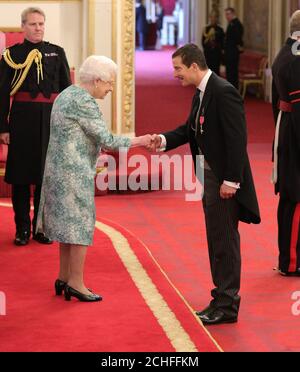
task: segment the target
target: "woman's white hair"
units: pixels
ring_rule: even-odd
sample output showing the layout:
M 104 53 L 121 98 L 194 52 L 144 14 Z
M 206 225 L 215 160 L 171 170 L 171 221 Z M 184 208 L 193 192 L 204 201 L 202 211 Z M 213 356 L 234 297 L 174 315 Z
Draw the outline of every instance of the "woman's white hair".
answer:
M 290 33 L 293 37 L 294 32 L 298 34 L 294 36 L 300 36 L 300 10 L 298 10 L 294 12 L 290 19 Z
M 87 58 L 83 63 L 79 70 L 79 78 L 82 83 L 90 83 L 95 80 L 99 79 L 106 82 L 112 79 L 112 78 L 117 72 L 117 67 L 116 63 L 107 57 L 103 56 L 92 55 Z

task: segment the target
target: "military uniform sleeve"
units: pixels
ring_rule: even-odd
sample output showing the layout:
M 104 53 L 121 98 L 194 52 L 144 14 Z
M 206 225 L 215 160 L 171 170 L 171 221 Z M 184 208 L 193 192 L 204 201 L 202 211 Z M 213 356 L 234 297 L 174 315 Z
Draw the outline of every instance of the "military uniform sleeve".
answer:
M 293 129 L 298 146 L 299 151 L 300 149 L 300 56 L 298 56 L 291 65 L 290 72 L 290 79 L 291 83 L 289 95 L 290 97 L 290 101 L 292 105 L 292 114 L 291 112 Z
M 202 35 L 202 45 L 204 49 L 206 46 L 205 40 L 206 40 L 205 36 L 207 28 L 205 27 L 204 27 Z
M 277 120 L 277 119 L 279 112 L 278 104 L 279 100 L 279 94 L 277 90 L 277 88 L 273 77 L 272 86 L 272 105 L 274 120 L 276 124 Z
M 244 28 L 242 24 L 243 23 L 240 23 L 239 32 L 239 45 L 242 47 L 244 47 L 243 37 L 244 35 Z
M 61 48 L 60 51 L 61 62 L 60 73 L 60 79 L 59 84 L 60 88 L 60 92 L 67 88 L 67 87 L 71 85 L 70 69 L 64 49 Z
M 9 114 L 10 106 L 10 95 L 11 85 L 12 73 L 11 69 L 6 63 L 3 58 L 2 58 L 0 62 L 0 133 L 5 133 L 9 132 L 8 118 Z
M 219 28 L 220 32 L 220 46 L 222 50 L 224 50 L 225 44 L 225 33 L 222 27 Z

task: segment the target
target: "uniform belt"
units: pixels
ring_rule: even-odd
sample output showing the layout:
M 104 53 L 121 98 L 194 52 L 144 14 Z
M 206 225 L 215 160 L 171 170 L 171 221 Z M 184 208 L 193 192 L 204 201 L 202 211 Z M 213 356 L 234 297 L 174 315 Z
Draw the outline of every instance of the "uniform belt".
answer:
M 56 98 L 58 95 L 58 93 L 52 93 L 50 97 L 49 98 L 43 97 L 45 96 L 41 93 L 37 93 L 39 94 L 34 98 L 31 97 L 29 92 L 19 92 L 15 94 L 13 100 L 19 102 L 29 102 L 48 103 L 53 103 Z
M 280 100 L 279 103 L 279 109 L 283 112 L 292 112 L 292 104 L 288 102 L 286 102 L 282 100 Z

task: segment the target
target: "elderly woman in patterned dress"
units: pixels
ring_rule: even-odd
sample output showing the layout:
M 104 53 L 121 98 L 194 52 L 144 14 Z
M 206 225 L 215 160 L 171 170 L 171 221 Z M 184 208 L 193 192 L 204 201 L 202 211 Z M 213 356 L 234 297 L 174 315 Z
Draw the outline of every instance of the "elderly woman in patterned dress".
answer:
M 90 56 L 84 62 L 79 72 L 80 82 L 79 86 L 72 85 L 63 91 L 56 99 L 52 109 L 50 139 L 47 154 L 37 226 L 37 231 L 45 233 L 50 239 L 60 242 L 60 269 L 59 276 L 55 283 L 56 294 L 61 295 L 64 289 L 65 300 L 70 300 L 72 295 L 81 301 L 89 302 L 100 301 L 102 296 L 95 294 L 84 285 L 83 276 L 85 258 L 88 246 L 92 244 L 95 222 L 94 189 L 94 181 L 97 158 L 101 147 L 112 150 L 140 146 L 150 147 L 151 141 L 151 135 L 131 139 L 124 137 L 112 135 L 107 128 L 103 116 L 95 99 L 104 99 L 107 94 L 113 91 L 117 68 L 116 64 L 110 59 L 100 56 Z

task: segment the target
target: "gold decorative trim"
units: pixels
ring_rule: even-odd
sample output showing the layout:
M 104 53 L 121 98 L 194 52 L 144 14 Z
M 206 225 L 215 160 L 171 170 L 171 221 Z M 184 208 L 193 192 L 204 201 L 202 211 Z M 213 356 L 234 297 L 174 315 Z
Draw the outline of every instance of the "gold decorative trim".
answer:
M 88 0 L 88 55 L 92 55 L 95 54 L 95 0 Z
M 118 28 L 117 19 L 117 0 L 112 0 L 112 60 L 116 62 L 117 60 L 117 26 Z M 117 133 L 117 85 L 115 90 L 114 88 L 114 90 L 112 95 L 111 114 L 111 129 L 113 133 Z
M 5 168 L 0 168 L 0 177 L 4 177 L 5 173 Z
M 216 341 L 212 335 L 203 324 L 199 318 L 196 314 L 196 312 L 188 302 L 180 291 L 171 280 L 166 272 L 159 263 L 154 256 L 150 250 L 145 244 L 145 243 L 136 237 L 136 238 L 143 246 L 156 266 L 157 266 L 159 270 L 166 279 L 170 285 L 175 291 L 179 297 L 187 307 L 192 314 L 196 321 L 201 327 L 206 334 L 220 352 L 224 352 L 224 351 L 217 341 Z M 120 225 L 121 227 L 131 235 L 134 236 L 134 234 L 126 228 L 124 226 Z M 109 223 L 111 222 L 115 224 L 115 222 L 108 219 L 104 219 L 104 222 L 108 222 Z
M 130 133 L 134 131 L 134 92 L 135 88 L 134 69 L 135 45 L 135 15 L 134 0 L 122 0 L 122 99 L 122 133 Z
M 125 236 L 115 229 L 103 223 L 96 221 L 96 228 L 109 237 L 119 257 L 125 266 L 128 272 L 138 289 L 141 295 L 150 309 L 165 333 L 176 352 L 198 352 L 197 348 L 186 331 L 184 329 L 174 313 L 170 308 L 162 296 L 135 254 Z
M 0 27 L 0 32 L 5 32 L 3 33 L 10 32 L 21 32 L 23 31 L 21 27 Z

